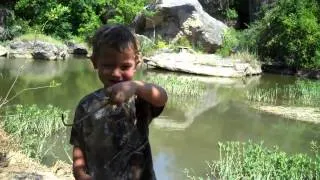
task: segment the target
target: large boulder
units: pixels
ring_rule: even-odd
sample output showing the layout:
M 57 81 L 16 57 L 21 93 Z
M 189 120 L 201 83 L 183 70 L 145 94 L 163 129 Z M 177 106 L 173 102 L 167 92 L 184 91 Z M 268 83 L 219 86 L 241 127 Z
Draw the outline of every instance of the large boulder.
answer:
M 159 35 L 166 40 L 178 40 L 180 37 L 185 36 L 195 45 L 195 44 L 199 45 L 203 47 L 205 51 L 210 52 L 214 52 L 222 43 L 223 38 L 223 34 L 227 27 L 224 23 L 215 19 L 203 10 L 201 4 L 196 0 L 163 0 L 153 6 L 150 6 L 149 9 L 156 12 L 153 16 L 149 17 L 141 15 L 137 16 L 134 23 L 136 33 L 147 35 L 149 37 L 154 37 L 155 35 Z
M 239 59 L 224 58 L 220 56 L 213 54 L 194 54 L 185 52 L 183 53 L 159 53 L 153 56 L 144 59 L 144 62 L 149 66 L 153 66 L 157 68 L 165 69 L 171 71 L 183 72 L 188 73 L 200 75 L 212 76 L 221 77 L 243 77 L 243 76 L 260 74 L 262 73 L 261 66 L 257 63 L 249 63 Z
M 29 58 L 45 60 L 54 60 L 63 59 L 67 58 L 68 54 L 67 50 L 68 50 L 66 45 L 58 45 L 36 40 L 34 41 L 23 41 L 17 40 L 19 41 L 14 41 L 9 44 L 10 49 L 9 50 L 9 57 L 12 58 Z

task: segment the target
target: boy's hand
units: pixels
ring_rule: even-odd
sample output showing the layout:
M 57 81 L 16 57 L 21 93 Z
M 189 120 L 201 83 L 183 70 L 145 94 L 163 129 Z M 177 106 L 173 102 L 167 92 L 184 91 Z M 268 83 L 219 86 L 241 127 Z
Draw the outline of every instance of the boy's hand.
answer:
M 110 96 L 111 103 L 118 104 L 118 105 L 128 100 L 135 94 L 153 105 L 157 107 L 160 107 L 165 105 L 167 101 L 167 94 L 165 90 L 161 87 L 157 85 L 140 81 L 124 81 L 126 82 L 121 82 L 114 85 L 106 89 L 106 93 Z
M 112 85 L 114 86 L 109 87 L 106 89 L 106 93 L 110 96 L 110 99 L 113 104 L 118 104 L 118 105 L 128 100 L 134 95 L 135 95 L 137 88 L 137 84 L 133 81 L 124 81 L 126 82 L 122 82 Z

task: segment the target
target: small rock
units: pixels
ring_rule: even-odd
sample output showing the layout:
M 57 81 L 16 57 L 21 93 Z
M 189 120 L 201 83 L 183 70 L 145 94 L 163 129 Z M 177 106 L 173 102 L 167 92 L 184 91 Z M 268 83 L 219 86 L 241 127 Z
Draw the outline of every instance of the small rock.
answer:
M 82 44 L 78 44 L 71 42 L 67 42 L 66 44 L 68 48 L 68 53 L 76 55 L 85 56 L 88 54 L 88 47 L 86 47 L 86 46 Z

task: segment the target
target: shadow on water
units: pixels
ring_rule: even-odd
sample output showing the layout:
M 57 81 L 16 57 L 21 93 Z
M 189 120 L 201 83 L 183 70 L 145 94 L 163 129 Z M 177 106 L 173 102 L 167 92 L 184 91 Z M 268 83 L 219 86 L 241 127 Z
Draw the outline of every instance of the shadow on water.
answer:
M 138 71 L 136 79 L 146 79 L 146 77 L 156 77 L 160 79 L 169 76 L 178 76 L 173 84 L 173 89 L 167 106 L 161 116 L 154 120 L 150 128 L 150 137 L 156 173 L 159 179 L 183 179 L 183 168 L 192 168 L 195 172 L 204 174 L 206 169 L 205 161 L 219 158 L 217 143 L 221 141 L 244 141 L 253 140 L 258 142 L 264 141 L 267 146 L 277 145 L 283 150 L 289 153 L 308 152 L 310 141 L 320 138 L 320 127 L 315 125 L 286 119 L 252 109 L 247 105 L 245 93 L 248 89 L 256 87 L 269 87 L 276 83 L 281 84 L 288 84 L 296 82 L 295 78 L 285 76 L 267 75 L 241 79 L 233 79 L 201 77 L 192 76 L 193 82 L 204 83 L 204 87 L 199 94 L 193 95 L 176 96 L 174 91 L 181 90 L 179 86 L 175 86 L 178 82 L 189 78 L 189 76 L 173 73 L 153 71 Z M 55 81 L 63 84 L 58 87 L 27 92 L 16 98 L 12 103 L 29 104 L 36 104 L 43 106 L 49 104 L 73 111 L 81 97 L 101 86 L 99 81 L 89 61 L 75 59 L 67 61 L 33 62 L 26 62 L 25 68 L 14 89 L 14 93 L 24 88 L 42 85 Z M 58 158 L 69 162 L 68 155 L 72 148 L 68 145 L 70 129 L 48 139 L 47 149 L 50 149 L 47 158 L 43 161 L 49 165 Z M 0 60 L 1 80 L 0 96 L 4 95 L 10 86 L 24 60 Z

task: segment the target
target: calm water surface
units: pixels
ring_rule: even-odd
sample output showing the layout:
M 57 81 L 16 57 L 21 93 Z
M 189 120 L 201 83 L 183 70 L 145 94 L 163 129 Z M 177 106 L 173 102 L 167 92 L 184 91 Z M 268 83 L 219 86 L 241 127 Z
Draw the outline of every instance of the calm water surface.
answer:
M 158 179 L 164 180 L 185 179 L 182 172 L 186 168 L 191 169 L 200 176 L 206 173 L 206 160 L 213 160 L 218 158 L 217 142 L 222 141 L 245 141 L 252 140 L 258 142 L 263 141 L 268 146 L 278 145 L 283 150 L 289 153 L 308 152 L 310 140 L 320 140 L 320 128 L 316 125 L 294 121 L 254 110 L 247 105 L 245 95 L 246 91 L 254 87 L 270 87 L 276 84 L 292 84 L 298 79 L 288 76 L 268 75 L 237 80 L 216 78 L 205 79 L 206 83 L 205 93 L 197 98 L 197 101 L 179 101 L 179 97 L 169 97 L 171 101 L 179 102 L 177 106 L 167 107 L 159 118 L 155 119 L 151 125 L 150 138 L 155 169 Z M 12 93 L 14 94 L 24 88 L 47 85 L 53 81 L 61 83 L 60 87 L 25 92 L 10 103 L 12 104 L 37 104 L 42 107 L 49 104 L 73 111 L 80 98 L 101 86 L 97 77 L 88 60 L 77 59 L 65 61 L 55 61 L 45 62 L 22 60 L 6 60 L 0 59 L 0 95 L 4 96 L 14 79 L 19 73 L 19 67 L 25 66 Z M 69 138 L 69 130 L 56 135 L 48 140 L 48 146 L 51 150 L 45 162 L 49 164 L 56 159 L 69 160 L 66 152 L 70 153 Z M 145 71 L 140 71 L 135 79 L 143 79 L 148 76 L 167 76 L 171 73 L 152 73 Z

